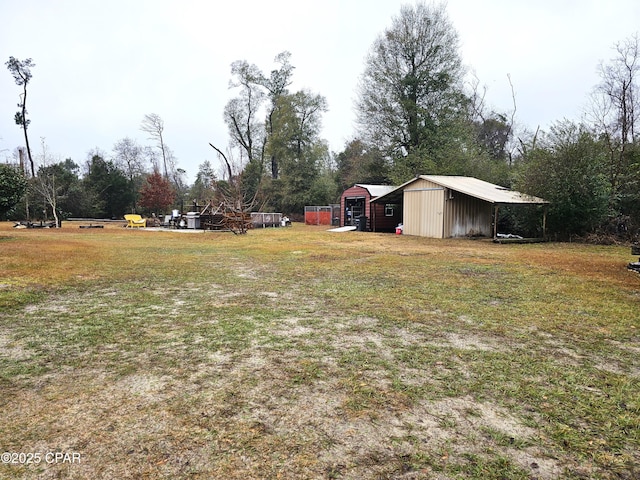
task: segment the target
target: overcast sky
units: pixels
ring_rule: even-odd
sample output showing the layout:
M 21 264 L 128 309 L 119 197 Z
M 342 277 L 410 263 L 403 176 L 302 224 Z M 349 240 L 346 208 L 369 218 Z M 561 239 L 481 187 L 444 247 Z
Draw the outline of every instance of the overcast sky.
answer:
M 340 152 L 354 133 L 354 101 L 358 79 L 364 68 L 364 59 L 376 37 L 385 30 L 406 0 L 233 0 L 222 2 L 193 0 L 0 0 L 0 55 L 3 65 L 0 75 L 0 161 L 11 158 L 17 146 L 25 144 L 22 132 L 13 119 L 21 91 L 4 65 L 11 55 L 21 60 L 32 58 L 35 64 L 28 90 L 29 139 L 34 156 L 41 153 L 40 140 L 44 136 L 50 154 L 60 161 L 69 158 L 83 164 L 89 151 L 98 148 L 110 156 L 114 143 L 127 136 L 144 145 L 151 143 L 139 127 L 145 114 L 156 113 L 165 121 L 165 140 L 192 183 L 199 165 L 206 159 L 219 169 L 218 159 L 208 143 L 224 148 L 228 143 L 227 129 L 222 120 L 223 107 L 237 92 L 228 88 L 231 62 L 244 59 L 267 72 L 274 68 L 273 57 L 287 49 L 295 66 L 293 90 L 304 88 L 327 97 L 329 108 L 323 119 L 323 135 L 333 152 Z M 487 102 L 492 108 L 509 114 L 513 108 L 509 74 L 516 92 L 516 120 L 520 127 L 541 128 L 564 118 L 579 120 L 591 90 L 598 82 L 597 66 L 614 56 L 613 46 L 640 30 L 640 1 L 628 0 L 449 0 L 447 12 L 460 37 L 462 61 L 487 89 Z

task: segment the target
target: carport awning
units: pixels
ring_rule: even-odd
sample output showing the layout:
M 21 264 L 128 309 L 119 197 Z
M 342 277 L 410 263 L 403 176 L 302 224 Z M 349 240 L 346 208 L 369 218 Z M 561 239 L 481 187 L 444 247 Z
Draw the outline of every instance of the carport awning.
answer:
M 366 189 L 369 193 L 370 197 L 373 198 L 381 196 L 386 194 L 396 189 L 396 186 L 381 185 L 361 184 L 357 184 L 354 186 L 360 187 Z
M 402 203 L 403 199 L 403 195 L 404 189 L 400 186 L 389 192 L 385 194 L 371 199 L 369 203 L 376 203 L 395 204 Z

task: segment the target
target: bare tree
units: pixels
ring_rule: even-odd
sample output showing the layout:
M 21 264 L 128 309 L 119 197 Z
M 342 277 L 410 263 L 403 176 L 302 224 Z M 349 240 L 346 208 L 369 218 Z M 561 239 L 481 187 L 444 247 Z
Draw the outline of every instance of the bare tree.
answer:
M 602 81 L 598 88 L 609 100 L 614 112 L 612 120 L 623 144 L 633 143 L 635 139 L 636 125 L 637 119 L 635 114 L 639 107 L 640 97 L 639 90 L 640 86 L 637 82 L 640 72 L 639 39 L 637 34 L 632 37 L 620 42 L 615 45 L 616 56 L 612 60 L 610 64 L 600 66 L 600 74 Z
M 513 108 L 510 112 L 501 113 L 494 110 L 488 111 L 486 105 L 486 99 L 487 89 L 486 85 L 480 88 L 480 82 L 475 73 L 467 86 L 468 107 L 468 121 L 475 126 L 477 145 L 494 160 L 505 160 L 510 167 L 513 163 L 513 157 L 517 147 L 514 141 L 515 119 L 517 108 L 515 94 L 510 74 L 506 74 L 512 92 Z
M 145 160 L 151 167 L 151 171 L 156 171 L 160 172 L 161 170 L 159 163 L 158 153 L 154 147 L 148 145 L 143 147 L 142 154 Z
M 135 211 L 138 193 L 143 181 L 143 177 L 145 170 L 143 164 L 143 150 L 137 142 L 129 137 L 126 137 L 116 142 L 113 148 L 115 164 L 125 173 L 128 180 L 132 199 L 133 199 L 132 211 Z
M 126 137 L 116 142 L 113 148 L 115 162 L 127 175 L 131 182 L 134 178 L 144 172 L 144 168 L 142 163 L 143 157 L 143 150 L 137 142 L 129 137 Z
M 596 86 L 591 98 L 590 109 L 590 115 L 595 124 L 595 128 L 605 141 L 609 153 L 608 172 L 610 187 L 610 202 L 612 206 L 621 189 L 621 181 L 626 172 L 629 159 L 628 151 L 637 139 L 638 118 L 635 113 L 640 111 L 640 86 L 638 79 L 640 72 L 640 53 L 639 38 L 637 34 L 615 45 L 615 56 L 609 63 L 600 65 L 599 71 L 602 82 Z
M 515 140 L 516 134 L 514 133 L 516 124 L 515 119 L 517 108 L 516 93 L 510 73 L 506 75 L 510 86 L 513 109 L 511 113 L 509 124 L 509 130 L 508 135 L 511 143 L 508 150 L 509 165 L 512 165 L 514 160 L 514 152 L 517 152 L 519 157 L 523 158 L 527 157 L 528 153 L 536 148 L 540 131 L 540 125 L 537 126 L 535 132 L 532 132 L 526 128 L 517 134 L 517 144 Z
M 234 78 L 230 83 L 231 88 L 241 87 L 240 95 L 230 101 L 225 108 L 224 115 L 233 144 L 241 148 L 242 155 L 246 156 L 249 163 L 258 162 L 262 166 L 265 159 L 265 149 L 270 139 L 277 134 L 276 117 L 281 104 L 281 98 L 287 95 L 294 68 L 290 62 L 291 53 L 285 51 L 275 56 L 275 62 L 281 66 L 273 70 L 266 76 L 257 66 L 246 61 L 237 61 L 232 64 L 232 74 Z M 277 153 L 271 149 L 269 153 L 271 162 L 271 173 L 273 178 L 279 178 L 279 169 Z M 265 97 L 269 99 L 269 104 L 266 108 L 266 117 L 264 123 L 260 118 L 265 101 Z
M 229 181 L 232 181 L 233 175 L 233 173 L 231 165 L 227 157 L 222 150 L 215 146 L 211 143 L 208 144 L 218 153 L 219 158 L 222 158 L 224 161 L 226 166 L 228 178 Z
M 209 145 L 216 151 L 219 157 L 224 161 L 228 177 L 226 187 L 220 188 L 218 192 L 222 198 L 222 202 L 219 208 L 223 213 L 225 218 L 226 227 L 234 233 L 239 233 L 244 234 L 251 226 L 251 219 L 250 212 L 254 210 L 257 202 L 258 192 L 258 188 L 251 194 L 243 183 L 244 178 L 238 165 L 234 166 L 234 162 L 232 157 L 210 143 Z
M 163 136 L 164 126 L 164 121 L 160 116 L 154 113 L 146 114 L 143 119 L 141 125 L 141 130 L 149 134 L 151 139 L 156 141 L 157 147 L 161 152 L 162 156 L 164 171 L 164 177 L 168 179 L 168 158 L 166 145 L 165 145 Z
M 468 94 L 470 115 L 473 120 L 484 122 L 486 119 L 486 99 L 487 87 L 485 84 L 480 92 L 480 81 L 476 74 L 473 72 L 472 80 L 468 82 L 468 88 L 470 93 Z
M 46 203 L 51 208 L 55 223 L 56 228 L 60 226 L 58 214 L 58 203 L 59 189 L 56 183 L 55 169 L 46 167 L 50 160 L 44 137 L 41 138 L 42 154 L 41 165 L 39 168 L 39 173 L 33 184 L 35 189 L 42 197 Z M 46 216 L 46 208 L 45 210 L 45 218 Z
M 262 156 L 264 151 L 265 135 L 264 124 L 258 120 L 258 113 L 264 101 L 264 93 L 258 83 L 262 75 L 257 66 L 249 64 L 245 61 L 237 61 L 232 64 L 232 74 L 235 78 L 230 83 L 230 88 L 241 88 L 240 95 L 228 102 L 224 110 L 224 118 L 229 130 L 232 144 L 239 147 L 249 162 L 257 161 L 262 162 Z

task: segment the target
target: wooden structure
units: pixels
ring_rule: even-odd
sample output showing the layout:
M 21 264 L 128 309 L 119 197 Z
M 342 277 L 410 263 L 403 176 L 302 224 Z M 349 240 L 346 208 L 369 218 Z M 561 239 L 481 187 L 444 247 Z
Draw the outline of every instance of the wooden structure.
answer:
M 340 203 L 340 226 L 357 226 L 360 231 L 394 231 L 397 224 L 402 221 L 402 214 L 401 205 L 394 203 L 372 203 L 372 200 L 393 191 L 396 187 L 393 186 L 381 185 L 356 184 L 343 192 Z
M 498 238 L 497 221 L 500 207 L 507 205 L 540 205 L 544 207 L 543 218 L 543 238 L 545 234 L 546 222 L 546 206 L 550 203 L 543 199 L 518 192 L 471 177 L 451 176 L 433 176 L 421 175 L 409 181 L 386 194 L 371 200 L 372 204 L 402 203 L 402 212 L 403 234 L 437 238 L 462 237 L 475 237 L 480 236 Z
M 199 224 L 201 229 L 208 230 L 213 230 L 230 231 L 235 234 L 242 233 L 246 233 L 249 229 L 253 228 L 253 224 L 251 214 L 247 212 L 237 211 L 222 202 L 215 209 L 210 201 L 202 210 L 199 214 Z

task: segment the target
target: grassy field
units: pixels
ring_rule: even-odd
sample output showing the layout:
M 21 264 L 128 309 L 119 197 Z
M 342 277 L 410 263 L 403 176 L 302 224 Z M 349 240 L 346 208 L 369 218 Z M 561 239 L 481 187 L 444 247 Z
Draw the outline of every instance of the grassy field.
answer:
M 15 230 L 7 223 L 0 225 L 0 450 L 2 454 L 1 479 L 526 479 L 639 479 L 640 473 L 640 275 L 625 269 L 633 258 L 628 247 L 563 244 L 500 245 L 478 240 L 439 240 L 359 232 L 337 233 L 297 224 L 290 228 L 251 231 L 247 234 L 134 231 L 108 224 L 105 229 L 81 229 L 73 222 L 58 230 Z

